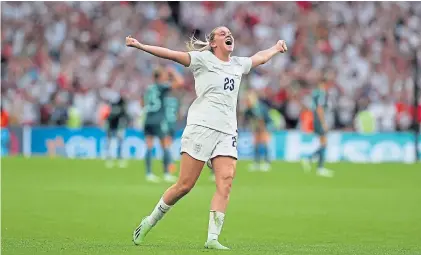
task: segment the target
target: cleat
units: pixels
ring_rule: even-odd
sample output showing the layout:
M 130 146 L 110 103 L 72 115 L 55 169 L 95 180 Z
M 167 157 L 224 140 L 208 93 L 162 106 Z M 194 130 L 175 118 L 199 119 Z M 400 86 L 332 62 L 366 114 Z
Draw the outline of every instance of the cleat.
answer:
M 220 244 L 218 240 L 210 240 L 206 242 L 204 246 L 207 249 L 224 250 L 229 250 L 229 248 L 224 246 Z
M 107 160 L 105 164 L 106 168 L 113 168 L 114 166 L 114 162 L 111 160 Z
M 271 167 L 269 163 L 262 163 L 260 166 L 260 171 L 265 172 L 271 171 L 270 170 Z
M 175 183 L 177 181 L 177 177 L 174 176 L 170 174 L 165 174 L 164 177 L 164 181 L 170 183 Z
M 144 217 L 139 226 L 134 230 L 133 235 L 133 239 L 132 239 L 135 245 L 138 245 L 142 243 L 147 234 L 152 228 L 153 226 L 147 221 L 148 217 Z
M 256 163 L 253 163 L 249 165 L 249 172 L 254 172 L 260 170 L 260 165 Z
M 317 171 L 317 175 L 321 176 L 322 177 L 326 177 L 330 178 L 333 177 L 334 174 L 333 171 L 329 170 L 325 168 L 319 168 Z
M 146 181 L 154 183 L 159 183 L 161 180 L 159 177 L 153 174 L 148 174 L 146 177 Z
M 310 160 L 306 158 L 303 158 L 301 161 L 301 165 L 304 171 L 305 172 L 309 172 L 311 171 L 311 167 Z

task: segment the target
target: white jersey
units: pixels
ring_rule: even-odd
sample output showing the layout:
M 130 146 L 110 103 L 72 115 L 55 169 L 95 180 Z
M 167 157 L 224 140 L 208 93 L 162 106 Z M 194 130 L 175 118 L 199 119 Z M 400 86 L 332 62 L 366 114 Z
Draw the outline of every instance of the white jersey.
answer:
M 197 97 L 189 108 L 187 119 L 187 125 L 198 125 L 210 128 L 225 133 L 235 135 L 237 131 L 237 112 L 236 114 L 238 96 L 242 75 L 246 74 L 250 71 L 252 64 L 251 58 L 243 57 L 231 57 L 229 62 L 220 61 L 212 52 L 208 51 L 199 52 L 198 51 L 189 52 L 191 58 L 191 62 L 188 68 L 192 70 L 195 81 L 195 89 Z

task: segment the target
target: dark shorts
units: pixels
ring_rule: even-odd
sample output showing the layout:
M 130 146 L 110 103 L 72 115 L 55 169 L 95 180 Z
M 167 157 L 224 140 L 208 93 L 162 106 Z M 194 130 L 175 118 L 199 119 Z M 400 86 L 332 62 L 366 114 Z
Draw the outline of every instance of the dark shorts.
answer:
M 125 128 L 119 128 L 119 124 L 117 120 L 113 120 L 111 121 L 107 121 L 105 126 L 105 130 L 106 132 L 108 137 L 117 137 L 121 138 L 124 136 L 124 132 Z
M 146 136 L 150 136 L 157 137 L 161 139 L 169 135 L 169 129 L 167 124 L 165 123 L 159 123 L 154 124 L 150 123 L 145 123 L 144 130 L 145 137 Z

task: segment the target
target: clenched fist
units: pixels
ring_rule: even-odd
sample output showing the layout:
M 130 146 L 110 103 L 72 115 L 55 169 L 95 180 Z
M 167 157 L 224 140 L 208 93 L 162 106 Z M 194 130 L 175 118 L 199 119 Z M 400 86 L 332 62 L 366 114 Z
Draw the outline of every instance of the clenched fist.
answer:
M 126 37 L 126 46 L 131 47 L 140 48 L 141 44 L 134 38 L 130 35 Z
M 277 48 L 279 52 L 284 53 L 288 50 L 286 44 L 287 43 L 283 40 L 279 40 L 276 45 L 276 49 Z

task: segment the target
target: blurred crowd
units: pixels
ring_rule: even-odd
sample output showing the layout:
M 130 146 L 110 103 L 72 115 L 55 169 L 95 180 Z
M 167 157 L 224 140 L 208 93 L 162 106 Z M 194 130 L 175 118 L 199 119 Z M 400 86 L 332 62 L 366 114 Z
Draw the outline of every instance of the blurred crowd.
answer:
M 153 69 L 159 65 L 171 65 L 185 76 L 186 86 L 178 93 L 182 102 L 181 123 L 184 119 L 189 105 L 195 97 L 192 75 L 183 67 L 125 47 L 124 38 L 130 34 L 142 43 L 162 46 L 177 50 L 185 50 L 185 41 L 193 34 L 202 39 L 216 26 L 224 25 L 231 29 L 235 38 L 235 56 L 250 56 L 259 50 L 272 46 L 279 39 L 286 40 L 289 51 L 253 71 L 244 79 L 239 102 L 239 121 L 241 126 L 245 103 L 243 99 L 251 91 L 258 94 L 261 99 L 281 114 L 283 128 L 299 128 L 301 112 L 310 106 L 309 93 L 314 86 L 321 82 L 328 84 L 329 108 L 327 115 L 328 125 L 334 129 L 353 130 L 355 116 L 362 111 L 369 111 L 375 119 L 378 131 L 408 130 L 416 117 L 413 105 L 415 94 L 415 62 L 421 63 L 421 3 L 416 2 L 202 2 L 1 2 L 1 107 L 8 113 L 10 125 L 65 125 L 69 114 L 69 109 L 78 113 L 84 125 L 100 125 L 100 108 L 121 94 L 129 100 L 128 110 L 135 126 L 139 126 L 142 113 L 141 99 L 146 86 L 151 83 Z M 417 82 L 421 87 L 421 70 Z

